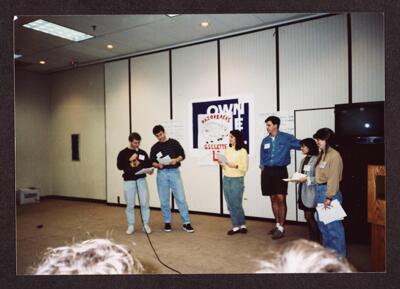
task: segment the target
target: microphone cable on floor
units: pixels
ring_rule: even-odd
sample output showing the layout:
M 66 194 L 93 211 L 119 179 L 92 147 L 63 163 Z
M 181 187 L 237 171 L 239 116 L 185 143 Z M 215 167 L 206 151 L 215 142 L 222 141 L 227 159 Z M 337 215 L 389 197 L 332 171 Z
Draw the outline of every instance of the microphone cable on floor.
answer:
M 147 237 L 149 243 L 157 259 L 162 265 L 170 270 L 175 272 L 178 274 L 182 274 L 182 273 L 175 269 L 169 266 L 162 261 L 159 257 L 153 245 L 145 227 L 141 207 L 141 203 L 139 194 L 139 190 L 137 182 L 137 180 L 135 181 L 137 194 L 138 195 L 139 205 L 140 214 L 143 230 L 145 233 Z

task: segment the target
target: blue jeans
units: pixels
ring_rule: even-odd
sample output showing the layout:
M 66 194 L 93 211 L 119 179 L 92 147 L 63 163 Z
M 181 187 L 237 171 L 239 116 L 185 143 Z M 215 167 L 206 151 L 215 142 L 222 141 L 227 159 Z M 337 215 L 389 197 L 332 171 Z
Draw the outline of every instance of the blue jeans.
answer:
M 228 209 L 230 213 L 231 220 L 233 227 L 238 227 L 245 224 L 245 217 L 243 208 L 242 203 L 244 188 L 244 177 L 229 177 L 223 176 L 223 188 L 225 200 L 226 200 Z
M 334 221 L 328 224 L 323 224 L 325 223 L 319 221 L 318 214 L 316 214 L 317 218 L 317 222 L 321 233 L 324 247 L 330 248 L 335 250 L 340 256 L 346 256 L 346 251 L 345 236 L 344 229 L 342 221 Z M 317 203 L 323 203 L 326 197 L 327 187 L 326 185 L 317 185 L 317 192 L 316 190 L 317 198 Z M 337 192 L 332 199 L 337 199 L 342 204 L 342 196 L 341 192 Z
M 124 181 L 123 185 L 124 189 L 125 200 L 127 204 L 126 211 L 125 209 L 128 225 L 135 225 L 135 211 L 134 213 L 136 191 L 138 191 L 138 196 L 140 201 L 141 211 L 142 216 L 144 224 L 148 224 L 150 216 L 149 201 L 149 196 L 147 188 L 146 178 L 141 178 L 136 180 Z
M 183 224 L 187 224 L 190 223 L 190 219 L 188 211 L 188 207 L 186 201 L 182 182 L 180 172 L 178 168 L 171 168 L 167 169 L 159 169 L 157 173 L 157 184 L 158 192 L 160 200 L 163 219 L 164 223 L 171 223 L 171 211 L 170 202 L 171 190 L 179 210 L 180 215 L 182 219 Z

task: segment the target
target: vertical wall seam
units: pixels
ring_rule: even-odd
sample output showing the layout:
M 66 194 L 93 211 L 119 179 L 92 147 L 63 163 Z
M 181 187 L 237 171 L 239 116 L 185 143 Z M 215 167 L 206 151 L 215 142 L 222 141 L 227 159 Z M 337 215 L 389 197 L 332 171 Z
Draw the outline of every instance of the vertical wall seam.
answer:
M 169 53 L 169 77 L 170 101 L 170 118 L 172 121 L 173 117 L 173 96 L 172 79 L 172 51 L 170 48 Z
M 107 158 L 107 123 L 106 119 L 107 115 L 106 110 L 106 85 L 105 64 L 103 64 L 103 78 L 104 76 L 103 85 L 103 92 L 104 112 L 104 128 L 105 136 L 104 134 L 105 140 L 104 138 L 105 146 L 105 197 L 106 203 L 108 200 L 108 181 Z
M 129 58 L 128 61 L 128 87 L 129 107 L 129 135 L 132 131 L 132 117 L 131 100 L 132 97 L 131 92 L 131 62 Z
M 347 15 L 347 30 L 348 50 L 348 97 L 348 102 L 351 103 L 352 103 L 352 34 L 351 19 L 351 15 L 349 12 Z
M 170 49 L 168 50 L 169 64 L 169 88 L 170 106 L 170 120 L 174 119 L 173 118 L 173 97 L 172 78 L 172 50 Z M 174 202 L 174 197 L 172 193 L 171 196 L 171 209 L 173 210 L 175 209 Z
M 217 43 L 217 69 L 218 75 L 217 73 L 218 83 L 218 97 L 221 97 L 221 69 L 220 50 L 220 41 L 218 38 Z M 219 184 L 220 192 L 220 215 L 223 215 L 223 182 L 222 169 L 220 165 L 219 167 L 219 180 L 220 186 Z
M 277 111 L 280 111 L 280 88 L 279 63 L 279 28 L 277 27 L 275 28 L 275 32 L 276 56 L 276 90 L 277 96 L 276 94 L 277 106 Z

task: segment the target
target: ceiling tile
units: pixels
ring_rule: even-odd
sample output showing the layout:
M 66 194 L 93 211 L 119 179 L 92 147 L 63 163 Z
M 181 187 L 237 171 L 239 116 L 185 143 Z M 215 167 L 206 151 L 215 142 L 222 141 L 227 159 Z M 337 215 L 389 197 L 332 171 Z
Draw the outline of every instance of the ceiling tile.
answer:
M 254 13 L 252 14 L 184 14 L 171 18 L 164 15 L 94 15 L 70 16 L 66 15 L 58 16 L 20 16 L 15 22 L 15 49 L 23 55 L 21 61 L 37 63 L 38 59 L 45 59 L 49 63 L 45 65 L 32 64 L 26 66 L 37 71 L 55 70 L 68 66 L 73 59 L 81 63 L 88 63 L 162 48 L 174 45 L 201 40 L 247 29 L 254 28 L 281 21 L 311 15 L 303 13 L 259 14 Z M 38 19 L 42 19 L 95 36 L 96 37 L 78 43 L 26 28 L 21 25 Z M 209 21 L 210 25 L 206 28 L 200 27 L 200 22 L 205 20 Z M 114 49 L 110 50 L 105 47 L 109 43 L 114 45 Z
M 129 47 L 131 53 L 147 49 L 151 49 L 154 45 L 153 43 L 149 42 L 146 40 L 139 36 L 139 32 L 138 32 L 134 29 L 124 31 L 106 35 L 104 38 L 112 42 L 119 44 L 121 44 L 126 47 Z

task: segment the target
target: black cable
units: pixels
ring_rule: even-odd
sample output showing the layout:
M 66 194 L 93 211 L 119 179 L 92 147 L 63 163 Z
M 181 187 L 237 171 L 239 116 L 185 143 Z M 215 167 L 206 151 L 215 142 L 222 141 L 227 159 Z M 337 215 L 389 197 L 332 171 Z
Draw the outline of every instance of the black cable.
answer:
M 137 196 L 138 194 L 139 205 L 141 221 L 142 221 L 143 230 L 145 233 L 147 237 L 149 243 L 158 261 L 164 266 L 172 271 L 173 271 L 179 274 L 183 274 L 182 273 L 175 269 L 169 266 L 162 261 L 159 257 L 152 243 L 148 233 L 147 232 L 144 223 L 142 212 L 141 207 L 142 209 L 139 193 L 139 188 L 136 180 L 135 182 L 136 186 Z

